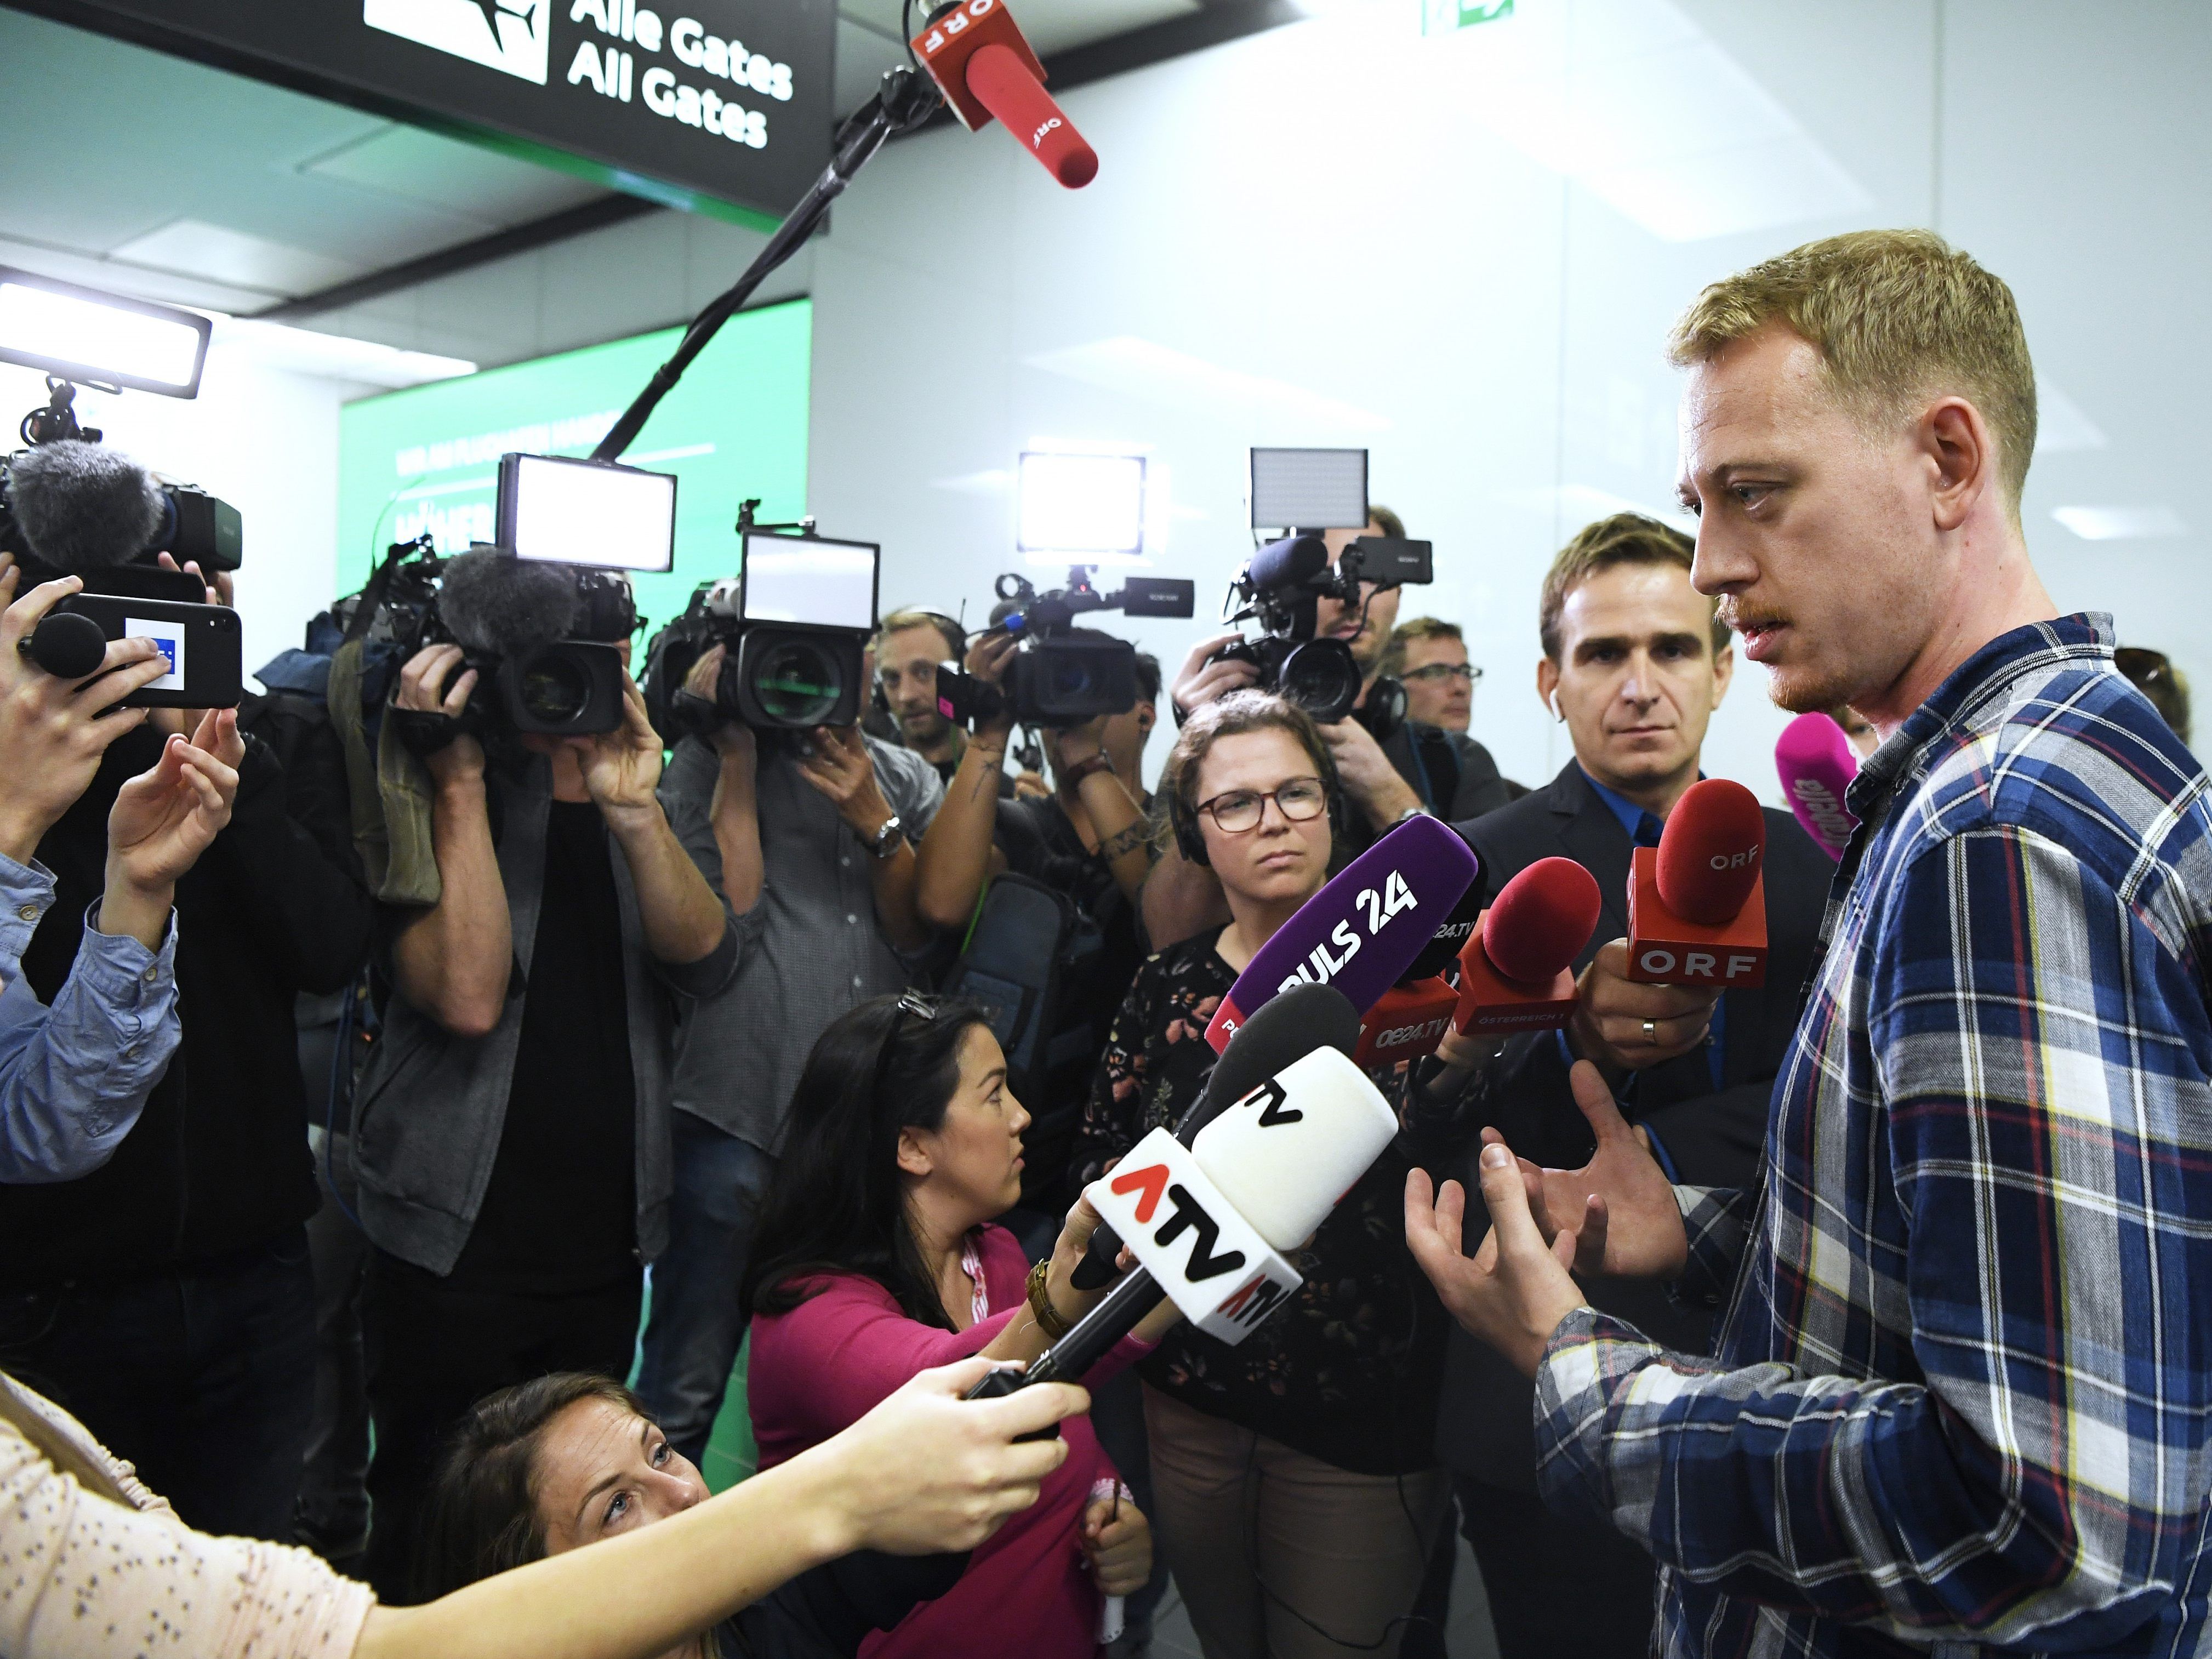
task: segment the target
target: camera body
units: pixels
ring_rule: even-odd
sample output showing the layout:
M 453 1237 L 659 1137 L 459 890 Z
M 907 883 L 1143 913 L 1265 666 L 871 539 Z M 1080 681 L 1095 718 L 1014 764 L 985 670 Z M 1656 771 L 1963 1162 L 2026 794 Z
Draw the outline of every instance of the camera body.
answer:
M 196 485 L 157 483 L 162 502 L 161 517 L 149 541 L 129 557 L 128 563 L 155 566 L 161 553 L 168 551 L 179 567 L 195 562 L 205 575 L 237 570 L 242 563 L 242 519 L 237 508 Z M 14 464 L 23 452 L 0 457 L 0 551 L 24 558 L 33 555 L 16 514 Z M 97 441 L 97 433 L 85 434 L 82 441 Z M 98 511 L 97 501 L 88 505 Z
M 873 632 L 880 553 L 878 547 L 741 524 L 744 561 L 739 574 L 701 585 L 683 614 L 654 636 L 648 648 L 643 685 L 649 716 L 662 732 L 701 734 L 732 720 L 763 732 L 851 726 L 859 720 L 865 697 L 864 655 Z M 701 655 L 720 643 L 726 657 L 711 699 L 685 691 L 684 682 Z
M 1349 605 L 1359 603 L 1363 583 L 1372 582 L 1380 589 L 1432 581 L 1432 544 L 1423 540 L 1364 536 L 1352 541 L 1332 567 L 1326 543 L 1319 534 L 1301 532 L 1260 548 L 1231 586 L 1227 621 L 1258 621 L 1261 636 L 1225 647 L 1211 659 L 1250 662 L 1259 672 L 1258 686 L 1297 703 L 1322 725 L 1355 717 L 1381 742 L 1395 732 L 1404 719 L 1407 696 L 1401 683 L 1381 676 L 1360 703 L 1363 674 L 1346 641 L 1316 638 L 1317 605 L 1325 597 Z
M 465 556 L 439 558 L 427 534 L 412 543 L 394 544 L 373 587 L 337 608 L 338 619 L 351 623 L 351 606 L 371 604 L 376 611 L 363 630 L 369 641 L 391 641 L 401 663 L 427 646 L 454 642 L 464 653 L 454 675 L 477 669 L 479 688 L 462 718 L 480 737 L 501 732 L 564 737 L 594 735 L 617 729 L 623 722 L 623 666 L 619 647 L 608 641 L 634 630 L 637 616 L 628 583 L 613 570 L 516 562 L 518 591 L 489 604 L 472 589 L 448 595 L 447 580 Z M 548 630 L 546 611 L 565 609 L 566 623 L 556 630 Z M 498 551 L 479 545 L 471 556 Z M 447 614 L 459 606 L 462 625 Z
M 1194 584 L 1186 580 L 1132 576 L 1113 594 L 1101 593 L 1091 582 L 1091 566 L 1071 567 L 1067 586 L 1040 594 L 1026 579 L 1013 572 L 1000 576 L 995 587 L 1001 602 L 1013 605 L 999 626 L 1020 642 L 1000 686 L 993 686 L 951 665 L 940 665 L 938 674 L 938 708 L 945 718 L 961 725 L 1010 715 L 1014 723 L 1033 728 L 1068 727 L 1129 710 L 1137 702 L 1136 648 L 1130 642 L 1077 629 L 1076 617 L 1115 608 L 1132 617 L 1188 618 L 1194 613 Z

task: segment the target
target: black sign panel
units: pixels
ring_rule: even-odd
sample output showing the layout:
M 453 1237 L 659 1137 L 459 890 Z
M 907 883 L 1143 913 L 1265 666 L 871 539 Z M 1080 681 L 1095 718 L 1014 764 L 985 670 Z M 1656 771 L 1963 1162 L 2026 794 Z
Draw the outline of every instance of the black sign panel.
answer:
M 27 9 L 404 120 L 488 142 L 672 204 L 747 219 L 780 219 L 827 164 L 831 129 L 836 0 L 10 0 Z

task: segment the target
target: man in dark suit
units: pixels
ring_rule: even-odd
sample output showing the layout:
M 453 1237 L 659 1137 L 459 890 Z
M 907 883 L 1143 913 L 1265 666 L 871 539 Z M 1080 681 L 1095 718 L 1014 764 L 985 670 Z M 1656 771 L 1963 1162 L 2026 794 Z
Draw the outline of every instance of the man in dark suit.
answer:
M 1734 667 L 1728 628 L 1690 584 L 1691 539 L 1658 521 L 1625 513 L 1586 527 L 1557 557 L 1542 588 L 1538 694 L 1567 727 L 1576 756 L 1549 785 L 1503 809 L 1457 826 L 1478 854 L 1486 901 L 1520 870 L 1545 857 L 1571 857 L 1595 876 L 1604 902 L 1600 923 L 1577 964 L 1582 1003 L 1566 1030 L 1521 1037 L 1431 1087 L 1502 1133 L 1516 1153 L 1547 1166 L 1577 1167 L 1595 1145 L 1567 1080 L 1573 1059 L 1594 1060 L 1675 1181 L 1690 1185 L 1749 1186 L 1755 1176 L 1773 1080 L 1791 1039 L 1833 866 L 1785 811 L 1768 809 L 1765 877 L 1770 948 L 1765 985 L 1726 992 L 1635 984 L 1626 980 L 1626 888 L 1633 846 L 1654 843 L 1672 806 L 1698 778 L 1700 744 Z M 1502 1658 L 1642 1656 L 1651 1628 L 1653 1570 L 1650 1556 L 1612 1531 L 1553 1516 L 1536 1496 L 1530 1384 L 1488 1347 L 1453 1329 L 1438 1431 L 1438 1455 L 1453 1470 L 1463 1528 L 1482 1568 Z M 1707 1350 L 1711 1313 L 1672 1306 L 1659 1286 L 1621 1282 L 1592 1286 L 1591 1301 L 1679 1350 Z M 1460 1039 L 1445 1059 L 1477 1060 Z M 1469 1253 L 1481 1237 L 1470 1213 Z

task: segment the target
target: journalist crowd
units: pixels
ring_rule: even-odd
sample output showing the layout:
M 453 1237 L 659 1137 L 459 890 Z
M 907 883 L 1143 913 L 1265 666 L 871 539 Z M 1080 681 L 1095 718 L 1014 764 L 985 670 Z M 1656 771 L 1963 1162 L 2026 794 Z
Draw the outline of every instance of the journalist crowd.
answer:
M 482 545 L 428 567 L 389 559 L 229 708 L 173 707 L 173 658 L 127 632 L 85 673 L 50 672 L 33 633 L 147 544 L 159 492 L 131 459 L 80 439 L 14 457 L 18 526 L 0 604 L 0 1653 L 1084 1659 L 1141 1653 L 1178 1605 L 1207 1659 L 1443 1654 L 1470 1557 L 1504 1657 L 2212 1653 L 2212 812 L 2179 671 L 2093 613 L 2059 614 L 2030 561 L 2019 507 L 2038 423 L 2029 344 L 2007 283 L 1931 234 L 1898 230 L 1812 242 L 1692 295 L 1666 347 L 1682 375 L 1681 524 L 1629 511 L 1569 527 L 1528 615 L 1441 616 L 1381 553 L 1419 546 L 1449 577 L 1483 558 L 1474 527 L 1407 524 L 1389 507 L 1321 532 L 1293 639 L 1340 643 L 1357 680 L 1317 702 L 1285 659 L 1224 631 L 1173 662 L 1127 654 L 1125 707 L 1059 721 L 1018 683 L 1043 644 L 1018 611 L 968 626 L 959 592 L 885 592 L 858 694 L 810 724 L 737 696 L 734 634 L 650 651 L 623 580 Z M 1368 1064 L 1389 1140 L 1287 1257 L 1299 1283 L 1237 1341 L 1152 1299 L 1067 1369 L 1048 1356 L 1127 1280 L 1097 1197 L 1146 1137 L 1202 1116 L 1231 989 L 1337 872 L 1421 819 L 1447 826 L 1474 860 L 1461 929 L 1561 860 L 1594 880 L 1597 920 L 1567 964 L 1572 1011 L 1528 1030 L 1448 1026 L 1424 1053 Z M 1856 767 L 1837 845 L 1764 808 L 1762 980 L 1666 983 L 1631 959 L 1638 888 L 1731 694 L 1830 721 Z M 511 665 L 562 641 L 618 658 L 605 728 L 567 735 L 514 717 Z M 147 515 L 80 526 L 31 510 L 63 477 Z M 1542 723 L 1560 769 L 1511 780 L 1490 746 Z M 253 578 L 160 559 L 220 608 Z M 710 1492 L 717 1434 L 758 1463 Z M 1113 648 L 1097 613 L 1059 637 Z M 978 1388 L 1041 1362 L 1057 1382 Z

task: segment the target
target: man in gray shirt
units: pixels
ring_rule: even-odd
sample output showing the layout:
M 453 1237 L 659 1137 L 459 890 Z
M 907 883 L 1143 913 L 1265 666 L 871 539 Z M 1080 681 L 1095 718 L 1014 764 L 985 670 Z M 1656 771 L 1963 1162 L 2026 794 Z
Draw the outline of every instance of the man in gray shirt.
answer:
M 728 987 L 684 1008 L 675 1038 L 674 1195 L 668 1248 L 653 1265 L 653 1297 L 637 1388 L 674 1448 L 696 1464 L 703 1453 L 748 1320 L 738 1297 L 753 1223 L 782 1144 L 792 1093 L 814 1042 L 831 1021 L 863 1000 L 906 988 L 933 934 L 915 908 L 916 848 L 942 802 L 942 783 L 924 758 L 848 727 L 760 733 L 734 721 L 678 744 L 660 790 L 670 820 L 688 853 L 734 913 L 740 966 Z M 708 695 L 721 672 L 722 647 L 703 653 L 687 684 Z

